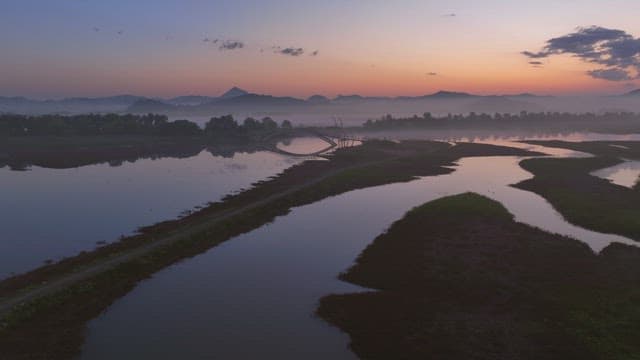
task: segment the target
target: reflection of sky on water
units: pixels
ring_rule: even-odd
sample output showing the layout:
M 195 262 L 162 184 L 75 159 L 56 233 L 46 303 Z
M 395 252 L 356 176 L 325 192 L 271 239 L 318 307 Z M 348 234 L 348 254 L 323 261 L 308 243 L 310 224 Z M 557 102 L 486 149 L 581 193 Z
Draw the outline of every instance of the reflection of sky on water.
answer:
M 609 168 L 598 170 L 591 174 L 608 180 L 615 184 L 630 188 L 633 188 L 638 182 L 640 178 L 640 161 L 625 161 L 625 162 Z
M 107 359 L 131 356 L 138 358 L 178 357 L 207 358 L 355 359 L 348 346 L 348 336 L 313 316 L 318 300 L 326 294 L 359 291 L 360 289 L 337 280 L 336 276 L 350 266 L 361 251 L 378 235 L 411 208 L 444 196 L 473 191 L 501 202 L 520 221 L 551 232 L 572 236 L 585 242 L 597 252 L 612 241 L 634 243 L 620 236 L 595 233 L 567 223 L 544 199 L 533 193 L 508 186 L 532 177 L 518 165 L 522 157 L 477 157 L 458 160 L 454 173 L 446 175 L 426 177 L 407 183 L 398 183 L 353 191 L 294 209 L 289 214 L 276 218 L 274 222 L 231 240 L 198 256 L 165 269 L 140 284 L 130 293 L 89 324 L 88 338 L 83 350 L 82 359 Z
M 253 183 L 271 176 L 300 161 L 267 152 L 252 153 L 237 153 L 231 158 L 216 157 L 205 151 L 196 156 L 184 159 L 172 158 L 144 159 L 114 167 L 104 164 L 62 170 L 33 167 L 27 172 L 11 171 L 7 168 L 0 168 L 0 186 L 3 190 L 0 212 L 0 224 L 3 234 L 0 244 L 0 279 L 12 271 L 20 272 L 39 265 L 46 259 L 55 259 L 93 248 L 98 241 L 113 241 L 123 234 L 129 234 L 138 227 L 177 217 L 181 212 L 210 201 L 215 201 L 227 194 L 248 187 Z

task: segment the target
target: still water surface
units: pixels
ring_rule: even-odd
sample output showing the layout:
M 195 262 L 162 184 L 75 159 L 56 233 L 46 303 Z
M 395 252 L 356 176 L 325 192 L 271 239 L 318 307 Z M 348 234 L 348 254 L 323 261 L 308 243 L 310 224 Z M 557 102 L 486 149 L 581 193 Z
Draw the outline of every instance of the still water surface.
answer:
M 592 175 L 594 175 L 606 179 L 615 184 L 629 188 L 633 188 L 637 184 L 640 179 L 640 161 L 626 161 L 615 166 L 593 172 Z
M 362 250 L 379 234 L 411 208 L 441 197 L 469 191 L 476 192 L 502 202 L 517 220 L 553 232 L 575 237 L 585 242 L 595 251 L 599 251 L 613 241 L 633 244 L 631 240 L 619 236 L 596 233 L 569 224 L 540 196 L 508 186 L 532 176 L 517 165 L 523 158 L 513 157 L 479 157 L 461 159 L 451 174 L 424 178 L 406 183 L 394 184 L 353 191 L 293 210 L 289 215 L 278 218 L 271 224 L 233 239 L 201 255 L 165 269 L 149 280 L 142 282 L 130 293 L 89 324 L 88 337 L 82 353 L 82 359 L 183 357 L 197 359 L 221 358 L 246 359 L 268 358 L 287 359 L 353 359 L 354 355 L 348 348 L 348 337 L 313 316 L 318 301 L 323 295 L 363 290 L 336 280 L 338 273 L 347 269 Z M 548 149 L 558 157 L 572 152 Z
M 302 160 L 285 157 L 268 152 L 238 153 L 228 158 L 213 155 L 205 151 L 197 155 L 186 159 L 175 158 L 143 159 L 114 167 L 104 164 L 85 166 L 72 169 L 53 169 L 34 167 L 27 171 L 12 171 L 8 168 L 0 168 L 0 188 L 2 192 L 2 201 L 0 205 L 0 278 L 6 277 L 11 272 L 22 272 L 40 265 L 47 259 L 56 259 L 94 248 L 99 241 L 112 242 L 120 236 L 133 233 L 138 227 L 177 217 L 181 212 L 210 201 L 217 201 L 226 194 L 246 188 L 255 182 L 276 174 Z

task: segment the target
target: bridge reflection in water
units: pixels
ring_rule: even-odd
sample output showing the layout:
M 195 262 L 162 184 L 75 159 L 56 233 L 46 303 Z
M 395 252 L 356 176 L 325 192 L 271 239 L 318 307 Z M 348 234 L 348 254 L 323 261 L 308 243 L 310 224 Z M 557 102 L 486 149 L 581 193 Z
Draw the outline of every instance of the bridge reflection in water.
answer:
M 276 134 L 268 138 L 263 139 L 264 149 L 276 153 L 288 156 L 307 157 L 319 156 L 335 149 L 345 148 L 359 145 L 362 140 L 354 137 L 346 136 L 345 134 L 333 135 L 329 135 L 313 129 L 309 129 L 299 128 L 285 134 Z M 328 146 L 313 151 L 299 152 L 288 150 L 278 146 L 283 140 L 300 139 L 303 138 L 312 138 L 320 140 Z M 316 145 L 314 148 L 318 148 Z

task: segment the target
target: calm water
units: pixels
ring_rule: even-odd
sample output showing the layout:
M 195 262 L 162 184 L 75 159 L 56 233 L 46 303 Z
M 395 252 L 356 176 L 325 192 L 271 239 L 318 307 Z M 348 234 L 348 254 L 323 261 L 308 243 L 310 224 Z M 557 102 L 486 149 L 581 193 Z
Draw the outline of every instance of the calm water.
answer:
M 0 167 L 0 186 L 3 190 L 0 208 L 0 226 L 2 233 L 0 244 L 0 278 L 7 276 L 11 272 L 20 272 L 39 266 L 47 259 L 56 259 L 94 248 L 98 241 L 115 241 L 120 235 L 133 233 L 138 227 L 177 217 L 181 212 L 210 201 L 216 201 L 228 193 L 249 187 L 254 182 L 276 174 L 300 160 L 264 152 L 250 154 L 238 153 L 230 158 L 216 157 L 204 151 L 196 156 L 184 159 L 171 158 L 145 159 L 115 167 L 103 164 L 63 170 L 34 167 L 29 171 L 19 172 Z
M 602 169 L 592 173 L 593 175 L 606 179 L 615 184 L 629 188 L 633 188 L 637 184 L 640 179 L 640 161 L 627 161 L 618 165 L 604 169 Z
M 336 280 L 336 275 L 349 267 L 360 252 L 379 234 L 411 208 L 440 197 L 469 191 L 473 191 L 502 202 L 517 220 L 549 231 L 579 238 L 597 252 L 613 241 L 635 243 L 620 236 L 595 233 L 569 224 L 540 196 L 508 186 L 532 176 L 517 165 L 523 158 L 513 157 L 461 158 L 452 174 L 354 191 L 295 209 L 289 215 L 278 218 L 271 224 L 236 238 L 197 257 L 170 267 L 141 283 L 130 293 L 89 324 L 88 338 L 83 350 L 82 359 L 145 358 L 252 359 L 263 358 L 290 359 L 353 359 L 354 355 L 347 349 L 348 337 L 313 316 L 318 300 L 326 294 L 357 291 L 361 290 Z M 560 150 L 549 150 L 559 156 L 573 153 Z
M 495 130 L 469 130 L 465 131 L 455 130 L 427 130 L 413 129 L 411 130 L 399 130 L 387 131 L 354 133 L 357 135 L 366 138 L 383 138 L 400 140 L 405 139 L 435 140 L 448 141 L 473 142 L 485 142 L 489 143 L 509 141 L 534 140 L 559 140 L 576 142 L 585 141 L 640 141 L 640 134 L 607 134 L 576 132 L 552 133 L 541 131 L 537 133 L 533 133 L 529 131 L 519 131 L 507 130 L 503 131 Z

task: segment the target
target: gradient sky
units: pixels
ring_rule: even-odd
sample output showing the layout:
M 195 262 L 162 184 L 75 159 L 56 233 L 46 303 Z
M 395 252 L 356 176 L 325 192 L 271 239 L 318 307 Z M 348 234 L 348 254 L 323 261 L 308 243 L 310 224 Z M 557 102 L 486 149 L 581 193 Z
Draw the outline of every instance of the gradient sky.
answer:
M 585 73 L 594 66 L 566 55 L 549 57 L 542 68 L 532 67 L 520 51 L 541 49 L 547 39 L 576 31 L 576 27 L 596 25 L 625 31 L 640 37 L 640 1 L 562 0 L 515 1 L 337 0 L 310 1 L 302 0 L 235 0 L 231 1 L 167 0 L 3 0 L 0 6 L 0 95 L 51 98 L 70 96 L 100 96 L 126 93 L 163 97 L 190 94 L 216 95 L 235 85 L 254 92 L 303 97 L 318 93 L 330 96 L 355 93 L 366 95 L 419 95 L 443 89 L 486 94 L 528 92 L 544 94 L 620 93 L 640 84 L 593 79 Z M 244 48 L 222 51 L 204 38 L 243 41 Z M 290 56 L 276 53 L 273 46 L 303 48 L 304 55 Z

